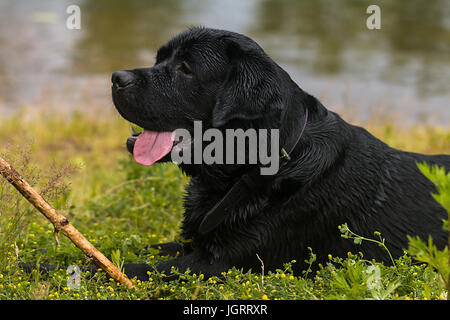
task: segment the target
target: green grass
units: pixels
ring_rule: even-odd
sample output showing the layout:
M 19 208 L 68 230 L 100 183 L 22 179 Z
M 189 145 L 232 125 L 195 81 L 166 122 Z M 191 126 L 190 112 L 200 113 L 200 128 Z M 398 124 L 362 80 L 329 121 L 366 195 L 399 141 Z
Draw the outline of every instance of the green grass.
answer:
M 114 113 L 91 109 L 91 113 L 38 112 L 32 120 L 24 120 L 25 111 L 0 120 L 0 155 L 8 160 L 56 208 L 95 246 L 117 264 L 147 261 L 151 266 L 161 259 L 154 250 L 143 250 L 147 244 L 171 241 L 177 238 L 182 215 L 182 199 L 188 179 L 172 164 L 159 165 L 148 168 L 137 165 L 126 152 L 124 144 L 129 132 L 129 124 Z M 447 299 L 447 293 L 443 279 L 431 264 L 414 261 L 406 254 L 395 262 L 395 267 L 364 259 L 364 252 L 349 253 L 347 257 L 329 257 L 329 261 L 314 274 L 309 270 L 309 276 L 293 276 L 290 262 L 279 270 L 261 275 L 260 269 L 245 273 L 236 269 L 226 271 L 223 278 L 204 279 L 203 275 L 182 274 L 179 281 L 165 283 L 159 273 L 151 272 L 148 283 L 133 280 L 138 290 L 129 290 L 108 279 L 102 271 L 89 280 L 82 278 L 80 289 L 69 289 L 67 281 L 70 276 L 63 270 L 53 272 L 47 277 L 40 276 L 38 272 L 27 274 L 17 267 L 17 260 L 45 262 L 63 266 L 88 264 L 84 254 L 62 235 L 56 243 L 52 225 L 26 202 L 4 179 L 0 179 L 0 299 L 403 299 Z M 402 128 L 394 125 L 371 125 L 367 129 L 390 145 L 411 151 L 430 153 L 450 153 L 450 131 L 441 128 L 425 127 Z M 309 262 L 314 265 L 314 247 Z M 374 235 L 373 240 L 378 241 L 378 235 Z

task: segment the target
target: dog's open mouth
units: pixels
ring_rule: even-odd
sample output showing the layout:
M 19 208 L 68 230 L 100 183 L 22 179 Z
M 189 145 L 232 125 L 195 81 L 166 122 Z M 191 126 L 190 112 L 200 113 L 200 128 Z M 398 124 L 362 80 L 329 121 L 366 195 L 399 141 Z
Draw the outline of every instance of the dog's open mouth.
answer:
M 172 149 L 174 145 L 174 132 L 160 132 L 148 130 L 144 130 L 142 133 L 136 136 L 133 150 L 133 155 L 136 162 L 142 165 L 148 166 L 152 165 L 159 160 L 169 153 Z
M 150 166 L 167 155 L 171 150 L 175 149 L 178 153 L 182 154 L 184 148 L 191 144 L 191 139 L 184 139 L 181 135 L 175 142 L 176 135 L 176 131 L 154 131 L 145 129 L 141 132 L 137 132 L 131 125 L 131 136 L 127 139 L 127 143 L 126 145 L 129 152 L 134 155 L 134 160 L 141 165 Z

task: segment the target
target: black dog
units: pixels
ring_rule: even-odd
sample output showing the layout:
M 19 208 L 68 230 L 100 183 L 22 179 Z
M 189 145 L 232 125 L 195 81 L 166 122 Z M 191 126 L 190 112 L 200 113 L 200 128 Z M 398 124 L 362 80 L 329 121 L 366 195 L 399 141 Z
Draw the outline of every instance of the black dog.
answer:
M 316 253 L 318 262 L 324 261 L 329 253 L 343 256 L 349 251 L 362 251 L 366 257 L 389 263 L 387 254 L 376 245 L 365 243 L 359 246 L 340 237 L 338 225 L 346 222 L 355 233 L 371 237 L 374 231 L 381 232 L 391 253 L 399 257 L 407 246 L 407 235 L 417 235 L 425 239 L 430 235 L 439 247 L 445 247 L 447 236 L 442 227 L 442 220 L 446 218 L 446 211 L 429 195 L 436 189 L 419 171 L 415 163 L 425 162 L 450 169 L 450 155 L 429 156 L 399 151 L 391 148 L 361 128 L 348 124 L 336 114 L 328 110 L 316 99 L 299 88 L 284 70 L 271 60 L 255 42 L 247 37 L 233 32 L 203 28 L 194 28 L 181 33 L 159 49 L 155 65 L 151 68 L 114 72 L 113 77 L 113 100 L 118 111 L 126 119 L 144 128 L 154 136 L 180 128 L 192 130 L 194 120 L 202 121 L 204 128 L 280 128 L 280 146 L 288 148 L 295 146 L 288 161 L 275 176 L 263 178 L 249 175 L 257 181 L 257 186 L 246 185 L 239 193 L 243 194 L 238 201 L 229 201 L 226 195 L 236 185 L 236 181 L 252 170 L 250 165 L 180 165 L 181 169 L 192 177 L 187 192 L 181 237 L 191 240 L 189 246 L 172 243 L 162 245 L 163 252 L 173 254 L 177 251 L 183 252 L 182 256 L 160 263 L 157 268 L 168 273 L 173 265 L 182 272 L 188 268 L 197 274 L 216 275 L 234 266 L 255 271 L 260 269 L 259 256 L 270 271 L 295 258 L 295 272 L 300 271 L 309 254 L 308 246 Z M 206 214 L 221 201 L 228 201 L 227 207 L 218 213 L 222 216 L 207 232 L 201 230 Z M 127 275 L 145 279 L 147 268 L 144 264 L 127 267 Z M 135 137 L 128 140 L 128 148 L 132 153 L 139 138 Z M 165 156 L 158 161 L 167 161 L 169 157 Z
M 430 195 L 436 189 L 419 171 L 415 163 L 425 162 L 450 169 L 450 155 L 429 156 L 392 149 L 362 128 L 348 124 L 336 114 L 326 109 L 317 99 L 305 92 L 250 38 L 233 32 L 203 28 L 192 28 L 175 37 L 159 49 L 155 65 L 149 68 L 114 72 L 112 94 L 116 108 L 124 118 L 146 129 L 143 138 L 135 136 L 128 140 L 128 148 L 139 162 L 149 165 L 156 161 L 169 161 L 170 141 L 165 134 L 179 128 L 192 131 L 194 120 L 202 121 L 203 128 L 248 128 L 263 129 L 278 128 L 280 132 L 280 146 L 284 151 L 293 149 L 288 155 L 284 152 L 284 162 L 276 175 L 264 177 L 255 174 L 254 165 L 180 164 L 181 169 L 191 177 L 185 200 L 185 210 L 181 237 L 190 241 L 188 245 L 173 243 L 159 245 L 163 253 L 173 255 L 178 251 L 183 255 L 160 263 L 157 268 L 169 275 L 172 266 L 183 272 L 188 268 L 194 273 L 203 273 L 207 276 L 218 275 L 232 267 L 260 270 L 259 255 L 267 270 L 282 267 L 283 263 L 296 259 L 293 270 L 297 273 L 305 267 L 303 261 L 309 257 L 309 246 L 317 254 L 317 262 L 324 262 L 328 254 L 343 256 L 349 251 L 362 251 L 367 258 L 389 263 L 388 255 L 377 245 L 363 242 L 360 246 L 340 237 L 338 225 L 347 222 L 352 231 L 360 235 L 372 237 L 375 230 L 381 232 L 391 253 L 399 257 L 408 245 L 407 235 L 417 235 L 425 239 L 431 235 L 438 247 L 444 247 L 448 237 L 441 224 L 447 213 Z M 127 276 L 147 280 L 150 267 L 144 264 L 125 265 Z M 213 217 L 204 218 L 211 212 Z

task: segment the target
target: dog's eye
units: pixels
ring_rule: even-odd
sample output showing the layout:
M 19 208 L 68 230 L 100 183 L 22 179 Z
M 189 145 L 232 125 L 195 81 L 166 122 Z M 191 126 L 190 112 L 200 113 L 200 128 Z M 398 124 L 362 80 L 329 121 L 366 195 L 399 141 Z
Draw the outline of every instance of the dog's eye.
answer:
M 192 75 L 192 71 L 190 67 L 186 62 L 183 62 L 179 64 L 178 69 L 180 71 L 186 75 Z

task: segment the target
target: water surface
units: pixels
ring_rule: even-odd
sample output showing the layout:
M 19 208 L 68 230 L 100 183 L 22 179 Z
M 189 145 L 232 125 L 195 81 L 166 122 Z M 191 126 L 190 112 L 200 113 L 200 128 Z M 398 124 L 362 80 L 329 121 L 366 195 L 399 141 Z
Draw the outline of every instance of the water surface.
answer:
M 377 115 L 394 117 L 402 122 L 415 123 L 429 122 L 448 126 L 450 122 L 450 1 L 440 0 L 382 1 L 348 0 L 304 0 L 223 0 L 130 0 L 126 1 L 112 0 L 0 0 L 0 106 L 9 111 L 24 105 L 46 105 L 59 108 L 80 108 L 94 104 L 111 108 L 110 75 L 115 70 L 153 65 L 156 49 L 172 36 L 192 25 L 201 25 L 244 33 L 256 40 L 270 56 L 289 72 L 294 80 L 305 90 L 316 96 L 329 108 L 344 114 L 348 120 L 364 120 Z M 382 30 L 368 30 L 366 26 L 366 7 L 374 2 L 381 7 Z M 67 30 L 66 25 L 66 7 L 75 3 L 81 7 L 81 30 Z

